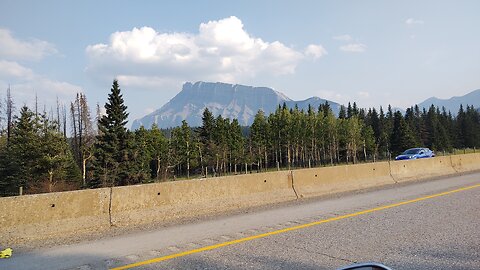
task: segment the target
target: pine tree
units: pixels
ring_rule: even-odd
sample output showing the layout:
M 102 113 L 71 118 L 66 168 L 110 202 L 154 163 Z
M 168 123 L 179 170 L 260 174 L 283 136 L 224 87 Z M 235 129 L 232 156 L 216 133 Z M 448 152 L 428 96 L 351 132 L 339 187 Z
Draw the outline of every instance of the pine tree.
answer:
M 391 150 L 394 155 L 397 155 L 401 153 L 405 150 L 409 148 L 415 147 L 415 139 L 413 136 L 412 132 L 409 127 L 402 115 L 401 112 L 398 111 L 394 113 L 394 117 L 393 128 L 391 136 Z
M 263 111 L 259 110 L 255 116 L 253 123 L 250 130 L 250 137 L 253 153 L 254 160 L 256 160 L 258 164 L 264 164 L 264 168 L 267 168 L 268 160 L 267 151 L 269 135 L 269 127 Z
M 21 109 L 19 118 L 15 120 L 14 127 L 11 131 L 10 144 L 8 145 L 10 163 L 8 176 L 15 189 L 21 186 L 25 187 L 26 191 L 38 181 L 39 166 L 37 166 L 38 162 L 41 157 L 41 144 L 38 134 L 39 126 L 32 112 L 25 105 Z
M 339 119 L 343 119 L 347 118 L 347 114 L 345 106 L 341 105 L 340 108 L 338 117 Z
M 125 166 L 124 162 L 127 158 L 128 154 L 127 143 L 127 131 L 126 126 L 128 114 L 127 107 L 124 102 L 117 80 L 114 80 L 112 85 L 111 92 L 108 97 L 108 102 L 105 104 L 106 114 L 101 117 L 98 122 L 99 133 L 95 147 L 95 178 L 99 179 L 103 186 L 127 185 L 127 177 L 126 173 L 128 170 Z
M 215 146 L 214 138 L 215 120 L 213 115 L 208 108 L 205 108 L 202 118 L 202 126 L 197 129 L 196 131 L 198 135 L 200 144 L 199 154 L 200 156 L 200 161 L 202 169 L 202 175 L 204 171 L 205 173 L 205 168 L 213 165 L 214 158 L 213 153 Z

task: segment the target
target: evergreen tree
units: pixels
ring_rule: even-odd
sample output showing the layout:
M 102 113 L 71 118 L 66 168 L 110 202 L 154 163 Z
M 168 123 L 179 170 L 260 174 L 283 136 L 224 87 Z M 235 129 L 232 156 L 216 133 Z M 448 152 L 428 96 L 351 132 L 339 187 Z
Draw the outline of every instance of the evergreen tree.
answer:
M 202 118 L 202 126 L 196 130 L 199 138 L 200 146 L 200 160 L 202 168 L 202 175 L 205 171 L 204 167 L 208 167 L 213 165 L 214 158 L 213 153 L 215 148 L 214 135 L 215 123 L 215 119 L 213 115 L 208 108 L 205 108 Z
M 98 122 L 99 133 L 95 145 L 95 170 L 94 175 L 96 179 L 99 179 L 103 186 L 111 186 L 124 185 L 128 184 L 128 169 L 124 162 L 128 157 L 127 141 L 128 142 L 126 125 L 128 116 L 127 107 L 124 103 L 123 97 L 117 80 L 114 80 L 112 85 L 111 92 L 108 97 L 108 102 L 105 104 L 106 114 L 102 116 Z
M 393 130 L 391 136 L 391 150 L 393 155 L 397 155 L 401 153 L 405 150 L 409 148 L 415 147 L 415 139 L 413 136 L 412 132 L 409 127 L 402 115 L 401 112 L 398 111 L 394 113 L 394 117 Z
M 260 164 L 264 164 L 265 169 L 268 165 L 268 157 L 267 153 L 268 149 L 269 131 L 269 126 L 266 119 L 263 111 L 259 110 L 255 116 L 253 123 L 250 130 L 250 135 L 252 150 L 252 155 L 256 161 Z
M 41 157 L 41 145 L 38 133 L 39 128 L 38 123 L 35 119 L 34 114 L 25 105 L 20 109 L 20 116 L 11 124 L 10 139 L 4 153 L 4 157 L 0 160 L 2 170 L 0 176 L 2 180 L 2 186 L 1 188 L 3 193 L 12 193 L 17 192 L 20 186 L 24 187 L 27 192 L 30 187 L 38 182 L 38 162 Z
M 345 106 L 341 105 L 340 108 L 338 117 L 339 119 L 343 119 L 347 118 L 347 114 Z

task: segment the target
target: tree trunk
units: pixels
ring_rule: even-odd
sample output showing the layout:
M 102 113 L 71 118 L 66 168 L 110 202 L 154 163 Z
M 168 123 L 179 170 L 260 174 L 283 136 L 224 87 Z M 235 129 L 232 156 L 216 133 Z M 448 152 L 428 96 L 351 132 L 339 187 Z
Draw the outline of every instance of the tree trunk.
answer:
M 156 178 L 157 180 L 159 179 L 160 167 L 160 157 L 157 156 L 156 160 L 157 162 L 156 174 Z
M 52 192 L 53 190 L 53 171 L 51 170 L 48 171 L 49 177 L 49 192 Z

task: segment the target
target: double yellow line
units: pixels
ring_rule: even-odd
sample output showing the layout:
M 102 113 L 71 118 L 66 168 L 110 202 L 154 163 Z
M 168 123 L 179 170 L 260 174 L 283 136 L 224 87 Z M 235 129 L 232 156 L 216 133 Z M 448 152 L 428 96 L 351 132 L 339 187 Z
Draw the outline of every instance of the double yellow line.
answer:
M 193 254 L 216 249 L 223 247 L 266 237 L 283 233 L 301 229 L 339 220 L 349 218 L 374 212 L 414 203 L 459 192 L 468 190 L 480 187 L 480 184 L 470 186 L 449 191 L 435 194 L 410 200 L 378 207 L 366 210 L 344 215 L 308 223 L 287 228 L 256 235 L 234 240 L 221 243 L 200 248 L 186 251 L 165 256 L 143 261 L 111 269 L 113 270 L 131 269 L 132 268 L 151 264 L 169 260 Z

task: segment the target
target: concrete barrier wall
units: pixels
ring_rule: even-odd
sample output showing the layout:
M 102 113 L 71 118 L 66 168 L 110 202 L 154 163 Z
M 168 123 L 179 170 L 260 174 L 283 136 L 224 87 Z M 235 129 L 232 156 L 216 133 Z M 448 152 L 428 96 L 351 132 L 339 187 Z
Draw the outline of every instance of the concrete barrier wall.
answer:
M 178 218 L 195 216 L 245 207 L 297 199 L 292 187 L 290 172 L 283 171 L 279 172 L 212 178 L 197 180 L 189 180 L 143 185 L 113 188 L 112 197 L 112 223 L 119 226 L 156 221 L 169 220 Z
M 390 171 L 388 162 L 377 162 L 379 163 L 360 164 L 318 168 L 297 170 L 293 171 L 294 186 L 297 192 L 300 197 L 308 197 L 347 191 L 355 190 L 388 184 L 393 184 L 394 182 L 390 175 Z
M 470 154 L 458 155 L 450 156 L 452 165 L 454 170 L 457 172 L 466 172 L 480 170 L 480 153 L 472 153 L 474 154 Z
M 0 198 L 0 237 L 3 246 L 4 241 L 20 241 L 47 238 L 51 235 L 57 235 L 63 233 L 73 233 L 91 230 L 95 228 L 106 227 L 110 227 L 109 215 L 110 193 L 110 189 L 101 189 L 31 195 L 12 197 Z
M 443 156 L 441 157 L 429 158 L 414 160 L 410 160 L 394 161 L 390 162 L 390 166 L 391 174 L 396 182 L 403 182 L 423 179 L 453 174 L 456 173 L 452 166 L 451 160 L 449 156 Z
M 170 182 L 144 185 L 56 193 L 0 198 L 0 237 L 2 244 L 6 244 L 94 230 L 98 228 L 108 228 L 112 225 L 124 226 L 196 216 L 253 206 L 292 200 L 301 197 L 309 197 L 367 188 L 400 182 L 423 179 L 463 172 L 480 170 L 480 153 L 409 161 L 398 161 L 351 165 L 266 173 Z

